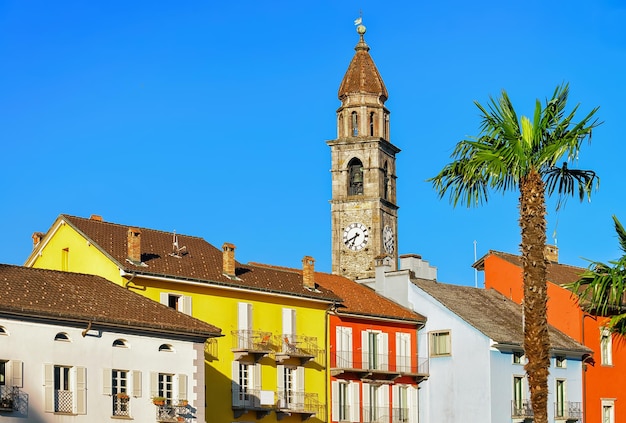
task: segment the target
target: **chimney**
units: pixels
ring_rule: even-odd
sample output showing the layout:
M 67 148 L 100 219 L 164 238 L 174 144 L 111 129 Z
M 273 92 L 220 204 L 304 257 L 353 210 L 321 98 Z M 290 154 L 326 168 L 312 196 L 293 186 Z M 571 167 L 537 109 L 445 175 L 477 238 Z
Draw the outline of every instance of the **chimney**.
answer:
M 315 260 L 310 256 L 306 256 L 302 259 L 303 267 L 303 286 L 311 291 L 316 289 L 315 285 L 314 276 L 314 264 Z
M 137 228 L 129 227 L 127 234 L 128 254 L 128 259 L 134 263 L 141 263 L 141 231 Z
M 544 254 L 546 259 L 547 260 L 554 263 L 558 263 L 558 247 L 555 245 L 546 245 L 544 250 Z
M 90 217 L 90 221 L 91 220 L 102 222 L 102 216 L 94 214 L 93 213 Z
M 45 234 L 41 232 L 35 232 L 32 234 L 33 244 L 33 248 L 37 247 L 37 246 L 41 241 Z
M 227 275 L 235 276 L 235 258 L 234 254 L 235 250 L 235 246 L 230 243 L 224 243 L 222 248 L 223 250 L 223 273 Z

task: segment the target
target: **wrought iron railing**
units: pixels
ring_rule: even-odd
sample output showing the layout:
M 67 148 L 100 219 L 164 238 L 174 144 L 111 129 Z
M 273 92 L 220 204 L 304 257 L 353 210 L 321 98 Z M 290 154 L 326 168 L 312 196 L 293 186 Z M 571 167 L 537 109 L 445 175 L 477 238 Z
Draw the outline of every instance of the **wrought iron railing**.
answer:
M 368 355 L 365 361 L 361 355 L 355 355 L 353 351 L 336 351 L 331 359 L 331 367 L 345 369 L 370 370 L 376 370 L 412 374 L 428 375 L 429 371 L 429 359 L 417 356 L 395 356 L 395 363 L 390 362 L 390 356 L 381 354 L 374 355 L 372 354 Z
M 577 420 L 582 418 L 582 406 L 581 402 L 575 402 L 566 401 L 562 402 L 555 402 L 555 417 L 558 418 L 570 420 Z
M 18 401 L 20 392 L 18 387 L 14 386 L 0 385 L 0 411 L 13 411 L 18 410 Z
M 156 418 L 157 422 L 188 422 L 192 421 L 195 417 L 191 414 L 188 406 L 178 405 L 172 405 L 167 404 L 163 405 L 156 405 Z
M 64 390 L 55 390 L 55 411 L 61 413 L 73 413 L 73 395 L 72 391 Z
M 128 396 L 124 397 L 120 397 L 114 394 L 113 399 L 113 416 L 119 416 L 130 417 L 130 399 Z
M 389 408 L 370 405 L 364 405 L 362 410 L 363 412 L 363 422 L 368 423 L 380 423 L 389 421 Z
M 511 416 L 514 418 L 520 418 L 531 417 L 534 415 L 530 401 L 526 400 L 512 400 L 511 405 Z
M 286 390 L 279 390 L 277 394 L 278 398 L 277 409 L 297 413 L 316 414 L 318 418 L 322 418 L 324 406 L 319 401 L 317 393 L 308 393 L 300 391 Z
M 256 409 L 261 408 L 261 404 L 260 397 L 261 393 L 260 390 L 255 389 L 251 389 L 243 388 L 238 386 L 232 388 L 232 406 L 235 408 Z
M 231 332 L 233 341 L 232 349 L 237 350 L 265 352 L 269 352 L 275 349 L 271 332 L 252 330 L 236 330 Z
M 409 421 L 409 408 L 407 407 L 395 407 L 393 408 L 392 409 L 392 423 L 405 423 Z

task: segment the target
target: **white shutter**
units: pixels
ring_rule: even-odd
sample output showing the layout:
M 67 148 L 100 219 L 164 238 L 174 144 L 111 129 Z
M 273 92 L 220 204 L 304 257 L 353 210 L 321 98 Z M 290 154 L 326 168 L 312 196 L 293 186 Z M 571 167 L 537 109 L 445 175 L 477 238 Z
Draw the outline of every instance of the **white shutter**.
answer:
M 286 406 L 284 388 L 284 374 L 285 372 L 284 365 L 278 365 L 276 366 L 277 372 L 277 389 L 279 396 L 279 407 L 281 408 L 285 408 Z
M 407 394 L 408 398 L 409 416 L 409 423 L 419 423 L 419 409 L 418 388 L 414 386 L 409 386 Z
M 379 344 L 379 351 L 381 370 L 388 370 L 389 354 L 388 337 L 388 333 L 379 333 L 377 336 L 377 340 Z
M 368 331 L 362 331 L 362 364 L 360 368 L 365 369 L 369 368 L 369 335 Z
M 240 368 L 239 365 L 241 364 L 237 361 L 232 361 L 232 378 L 231 382 L 232 400 L 232 407 L 238 407 L 242 405 L 240 402 L 240 397 L 239 393 L 241 389 L 239 385 L 239 380 L 240 376 L 239 372 Z
M 188 382 L 188 378 L 186 374 L 179 374 L 178 377 L 178 400 L 182 400 L 183 399 L 188 400 L 187 391 L 188 393 L 187 386 Z
M 102 384 L 102 391 L 103 395 L 112 395 L 112 369 L 108 368 L 104 368 L 102 374 L 102 379 L 103 377 Z
M 142 395 L 142 372 L 139 370 L 136 370 L 132 371 L 132 393 L 133 397 L 140 398 Z
M 296 334 L 296 310 L 288 308 L 283 308 L 282 317 L 283 334 L 290 337 L 290 341 L 294 341 L 290 336 Z
M 392 414 L 394 409 L 399 409 L 400 407 L 399 400 L 399 396 L 400 386 L 398 385 L 393 385 L 391 386 L 392 392 L 392 400 L 391 404 L 392 410 Z
M 44 412 L 55 412 L 54 403 L 54 366 L 51 364 L 44 364 Z
M 378 395 L 378 406 L 380 407 L 388 413 L 389 413 L 390 398 L 389 385 L 383 384 L 377 389 L 379 390 Z
M 11 360 L 8 362 L 9 368 L 9 374 L 10 382 L 11 386 L 23 387 L 23 364 L 21 360 Z
M 350 382 L 349 386 L 350 404 L 350 422 L 361 422 L 360 413 L 360 384 L 357 382 Z
M 150 372 L 150 394 L 151 398 L 159 395 L 158 382 L 158 373 L 156 372 Z
M 297 367 L 295 372 L 296 382 L 296 388 L 297 392 L 304 394 L 305 390 L 304 371 L 304 367 Z M 304 398 L 304 395 L 302 395 L 302 398 Z
M 396 355 L 397 371 L 404 372 L 411 372 L 411 352 L 410 343 L 411 335 L 407 333 L 396 332 Z
M 179 302 L 179 304 L 181 307 L 180 311 L 188 315 L 192 315 L 192 297 L 190 296 L 182 296 Z
M 335 381 L 331 381 L 331 420 L 335 421 L 339 421 L 339 382 Z
M 169 306 L 169 297 L 168 293 L 164 292 L 161 292 L 160 295 L 160 303 L 164 305 Z
M 352 368 L 352 360 L 353 362 L 352 353 L 352 328 L 346 327 L 338 326 L 336 332 L 336 367 L 345 368 Z
M 252 304 L 240 302 L 238 305 L 238 330 L 251 330 L 252 326 Z
M 368 411 L 369 413 L 370 401 L 370 384 L 366 383 L 362 383 L 361 386 L 362 386 L 363 402 L 363 409 Z M 364 418 L 365 420 L 365 415 Z
M 252 379 L 252 383 L 253 389 L 257 392 L 254 394 L 255 402 L 255 406 L 260 407 L 260 401 L 262 385 L 261 380 L 261 366 L 258 362 L 251 366 L 253 371 Z
M 86 376 L 86 367 L 75 367 L 76 393 L 76 405 L 75 410 L 76 414 L 87 414 L 87 394 L 86 389 L 87 385 Z

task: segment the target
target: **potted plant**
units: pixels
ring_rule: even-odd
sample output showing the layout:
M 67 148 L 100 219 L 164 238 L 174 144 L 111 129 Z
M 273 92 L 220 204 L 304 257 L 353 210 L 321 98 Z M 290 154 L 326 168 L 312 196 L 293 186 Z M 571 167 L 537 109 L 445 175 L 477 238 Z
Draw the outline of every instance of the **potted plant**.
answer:
M 156 396 L 151 398 L 154 405 L 161 406 L 165 404 L 166 398 L 161 396 Z
M 129 399 L 129 395 L 125 392 L 118 392 L 116 395 L 116 396 L 119 400 L 126 401 Z
M 186 399 L 180 399 L 179 398 L 178 405 L 182 407 L 186 407 L 188 404 L 188 400 Z

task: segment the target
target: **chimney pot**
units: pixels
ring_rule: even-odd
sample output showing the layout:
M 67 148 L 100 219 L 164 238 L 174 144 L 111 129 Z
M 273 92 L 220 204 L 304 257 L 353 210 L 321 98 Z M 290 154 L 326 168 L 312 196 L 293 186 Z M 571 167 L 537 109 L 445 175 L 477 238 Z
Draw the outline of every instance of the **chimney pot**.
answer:
M 129 227 L 127 234 L 128 254 L 128 259 L 135 263 L 141 262 L 141 232 L 139 228 Z
M 45 234 L 41 232 L 34 232 L 32 236 L 33 242 L 33 248 L 35 248 L 41 241 Z
M 310 256 L 306 256 L 302 259 L 303 267 L 303 283 L 304 287 L 311 290 L 315 290 L 314 271 L 314 264 L 315 260 Z
M 228 243 L 224 243 L 222 248 L 223 250 L 223 272 L 227 275 L 235 276 L 235 245 Z

